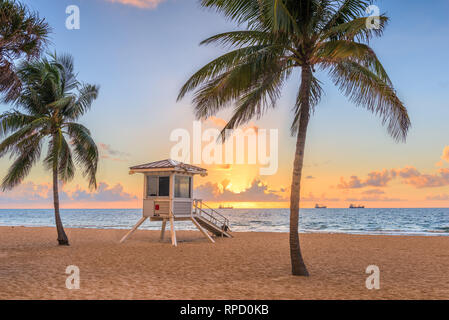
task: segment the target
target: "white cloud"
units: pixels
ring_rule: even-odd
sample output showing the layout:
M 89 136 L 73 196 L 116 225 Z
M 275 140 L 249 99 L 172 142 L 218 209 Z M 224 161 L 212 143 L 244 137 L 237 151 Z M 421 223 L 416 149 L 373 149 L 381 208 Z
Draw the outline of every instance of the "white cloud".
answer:
M 137 200 L 136 196 L 126 192 L 121 184 L 110 187 L 106 182 L 100 182 L 96 191 L 90 192 L 77 187 L 75 191 L 71 192 L 62 188 L 59 189 L 59 198 L 62 203 L 77 202 L 123 202 Z M 22 184 L 10 191 L 6 192 L 0 192 L 0 203 L 15 204 L 41 204 L 48 203 L 53 201 L 53 190 L 51 184 L 36 184 L 32 182 L 28 182 Z
M 72 201 L 89 202 L 124 202 L 133 200 L 137 200 L 136 196 L 126 192 L 121 184 L 117 184 L 113 187 L 110 187 L 107 183 L 101 182 L 98 186 L 97 190 L 93 192 L 89 192 L 85 190 L 78 189 L 72 193 L 70 197 Z
M 99 143 L 98 146 L 101 158 L 119 162 L 125 162 L 129 159 L 130 155 L 128 153 L 120 151 L 113 149 L 110 145 L 102 143 Z
M 225 188 L 230 184 L 230 180 L 225 180 L 220 184 L 209 182 L 196 188 L 194 192 L 195 197 L 209 201 L 226 201 L 235 202 L 239 201 L 270 202 L 286 201 L 286 199 L 269 189 L 268 185 L 255 178 L 250 187 L 239 193 L 235 193 Z

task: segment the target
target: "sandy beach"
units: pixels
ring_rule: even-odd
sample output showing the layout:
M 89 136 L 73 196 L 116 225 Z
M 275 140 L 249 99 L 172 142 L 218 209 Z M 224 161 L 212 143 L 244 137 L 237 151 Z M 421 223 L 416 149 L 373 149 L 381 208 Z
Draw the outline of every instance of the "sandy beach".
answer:
M 0 227 L 0 299 L 449 299 L 449 237 L 366 236 L 333 234 L 309 234 L 301 235 L 304 254 L 311 275 L 310 279 L 290 276 L 288 235 L 279 233 L 236 233 L 234 239 L 218 239 L 216 244 L 207 243 L 199 232 L 178 231 L 179 246 L 175 248 L 170 245 L 167 238 L 165 243 L 158 242 L 159 233 L 154 231 L 138 231 L 125 245 L 117 243 L 126 230 L 67 229 L 71 247 L 57 247 L 55 239 L 57 232 L 52 228 Z M 379 266 L 381 273 L 381 290 L 367 290 L 365 286 L 365 268 L 373 264 Z M 68 290 L 65 286 L 66 276 L 65 271 L 70 264 L 80 267 L 81 286 L 79 290 Z

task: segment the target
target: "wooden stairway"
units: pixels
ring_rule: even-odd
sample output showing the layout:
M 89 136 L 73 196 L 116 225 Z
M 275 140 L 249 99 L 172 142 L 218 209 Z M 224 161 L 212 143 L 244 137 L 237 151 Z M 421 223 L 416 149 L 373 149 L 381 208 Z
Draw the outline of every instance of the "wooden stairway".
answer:
M 205 229 L 216 236 L 218 236 L 232 238 L 232 236 L 230 233 L 230 229 L 225 225 L 219 226 L 214 224 L 202 217 L 195 217 L 196 222 L 203 228 Z
M 205 204 L 200 200 L 195 200 L 194 205 L 194 214 L 192 219 L 200 225 L 204 229 L 216 236 L 231 238 L 233 237 L 231 233 L 230 224 L 228 219 L 216 211 Z M 203 208 L 206 207 L 206 209 Z

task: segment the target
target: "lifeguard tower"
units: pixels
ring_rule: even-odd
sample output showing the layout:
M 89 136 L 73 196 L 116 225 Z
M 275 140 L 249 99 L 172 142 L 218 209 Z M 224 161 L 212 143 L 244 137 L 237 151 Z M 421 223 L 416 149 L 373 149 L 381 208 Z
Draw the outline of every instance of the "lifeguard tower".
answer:
M 191 221 L 210 242 L 215 242 L 211 235 L 225 237 L 232 237 L 230 227 L 229 220 L 218 212 L 209 207 L 201 200 L 193 199 L 192 192 L 194 175 L 207 176 L 207 170 L 202 168 L 182 163 L 169 159 L 132 167 L 130 169 L 130 174 L 142 173 L 144 177 L 143 216 L 137 223 L 120 241 L 122 243 L 148 219 L 151 221 L 161 221 L 162 225 L 160 239 L 163 240 L 167 222 L 170 222 L 171 240 L 173 246 L 177 246 L 177 242 L 175 228 L 175 221 Z

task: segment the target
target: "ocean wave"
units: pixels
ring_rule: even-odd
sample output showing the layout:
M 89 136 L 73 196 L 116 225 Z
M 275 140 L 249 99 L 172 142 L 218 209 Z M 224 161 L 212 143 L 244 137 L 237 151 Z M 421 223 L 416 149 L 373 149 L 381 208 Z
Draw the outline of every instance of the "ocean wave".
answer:
M 402 235 L 449 236 L 449 209 L 369 209 L 357 211 L 346 209 L 328 209 L 324 210 L 302 209 L 300 213 L 300 232 L 313 233 L 331 233 L 377 235 Z M 80 210 L 72 209 L 61 211 L 64 227 L 71 228 L 128 229 L 135 224 L 143 212 L 135 209 L 87 210 Z M 289 209 L 230 209 L 224 214 L 231 220 L 231 229 L 238 232 L 289 232 Z M 0 209 L 0 226 L 54 227 L 54 210 L 10 210 Z M 177 230 L 195 230 L 194 226 L 187 222 L 177 222 L 175 226 Z M 156 230 L 161 228 L 159 223 L 149 222 L 141 227 L 145 230 Z

